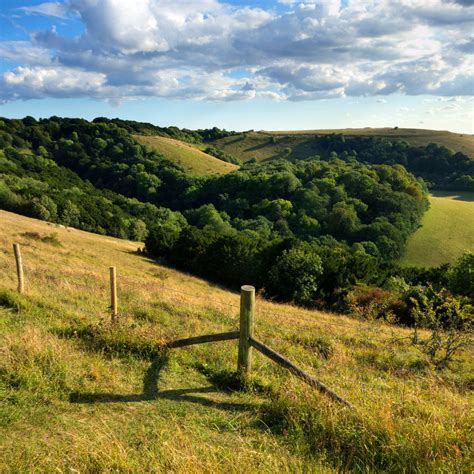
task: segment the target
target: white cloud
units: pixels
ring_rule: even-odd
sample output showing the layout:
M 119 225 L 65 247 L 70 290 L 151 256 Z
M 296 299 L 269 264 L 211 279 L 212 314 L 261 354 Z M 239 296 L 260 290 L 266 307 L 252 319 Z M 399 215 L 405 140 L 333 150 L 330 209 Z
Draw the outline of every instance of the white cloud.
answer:
M 4 100 L 40 98 L 45 96 L 58 97 L 74 97 L 89 94 L 97 95 L 105 84 L 106 78 L 104 74 L 89 72 L 79 71 L 62 67 L 20 67 L 12 71 L 5 72 L 1 77 L 1 82 L 3 91 L 2 95 Z
M 30 42 L 0 42 L 0 57 L 16 61 L 23 67 L 5 72 L 0 80 L 0 98 L 7 100 L 36 97 L 89 96 L 115 101 L 152 96 L 217 100 L 238 100 L 265 97 L 277 100 L 314 100 L 333 97 L 374 95 L 383 96 L 394 93 L 452 96 L 474 95 L 472 55 L 474 42 L 471 29 L 474 11 L 469 0 L 352 0 L 343 3 L 339 0 L 281 0 L 287 7 L 285 13 L 277 14 L 274 10 L 230 5 L 218 0 L 183 0 L 178 3 L 168 0 L 65 0 L 65 3 L 50 2 L 20 9 L 26 14 L 38 13 L 55 17 L 75 16 L 82 21 L 86 32 L 76 38 L 62 37 L 53 29 L 32 34 Z
M 67 15 L 67 5 L 57 2 L 47 2 L 38 5 L 27 7 L 20 7 L 17 9 L 29 14 L 39 14 L 48 16 L 52 16 L 64 19 Z

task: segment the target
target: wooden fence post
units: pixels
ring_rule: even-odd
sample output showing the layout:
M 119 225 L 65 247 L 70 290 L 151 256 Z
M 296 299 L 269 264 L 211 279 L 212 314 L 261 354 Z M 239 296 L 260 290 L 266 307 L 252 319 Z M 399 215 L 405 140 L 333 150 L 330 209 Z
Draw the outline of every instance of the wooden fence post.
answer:
M 14 242 L 13 247 L 15 256 L 17 273 L 18 281 L 18 291 L 21 295 L 24 291 L 24 278 L 22 262 L 22 258 L 20 249 L 20 245 Z
M 253 334 L 253 318 L 255 303 L 255 287 L 248 285 L 241 286 L 240 313 L 240 332 L 237 369 L 238 373 L 245 376 L 249 373 L 251 365 L 251 346 L 250 339 Z
M 118 314 L 117 293 L 116 269 L 116 267 L 110 267 L 110 278 L 111 300 L 111 313 L 112 321 L 116 320 Z

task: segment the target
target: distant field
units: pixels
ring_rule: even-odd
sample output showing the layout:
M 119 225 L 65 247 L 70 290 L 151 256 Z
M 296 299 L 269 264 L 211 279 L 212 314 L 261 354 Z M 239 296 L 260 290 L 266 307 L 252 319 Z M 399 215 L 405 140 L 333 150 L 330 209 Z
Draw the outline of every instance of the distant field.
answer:
M 408 266 L 412 265 L 430 267 L 453 261 L 466 251 L 474 251 L 474 193 L 440 192 L 435 192 L 430 198 L 431 207 L 424 216 L 421 227 L 409 240 L 406 254 L 402 261 L 403 265 Z
M 214 145 L 244 161 L 254 158 L 258 161 L 264 161 L 277 158 L 287 158 L 291 159 L 302 158 L 317 154 L 313 141 L 314 136 L 326 135 L 333 133 L 341 133 L 347 136 L 377 136 L 403 140 L 415 146 L 422 146 L 431 143 L 437 143 L 455 151 L 460 151 L 474 158 L 474 136 L 470 135 L 453 133 L 445 131 L 439 131 L 416 129 L 370 128 L 362 129 L 334 129 L 318 130 L 259 132 L 248 132 L 214 141 Z
M 390 128 L 350 128 L 348 129 L 322 129 L 318 130 L 286 132 L 267 132 L 273 135 L 286 135 L 288 134 L 305 135 L 309 134 L 314 135 L 325 135 L 335 133 L 341 133 L 347 136 L 377 136 L 404 140 L 415 146 L 425 146 L 431 143 L 437 143 L 455 151 L 460 151 L 474 158 L 474 136 L 467 134 L 460 134 L 447 131 L 441 131 L 420 129 Z
M 150 136 L 134 135 L 135 139 L 144 145 L 163 154 L 169 160 L 180 165 L 187 171 L 199 176 L 204 176 L 216 174 L 225 174 L 239 168 L 236 165 L 225 162 L 205 153 L 194 146 L 174 139 L 157 136 Z
M 313 134 L 310 138 L 306 135 L 283 135 L 273 136 L 269 133 L 259 132 L 248 132 L 242 134 L 231 136 L 214 141 L 213 145 L 238 158 L 245 162 L 251 159 L 255 159 L 258 161 L 266 161 L 281 158 L 295 159 L 302 158 L 317 154 L 317 151 L 312 140 Z

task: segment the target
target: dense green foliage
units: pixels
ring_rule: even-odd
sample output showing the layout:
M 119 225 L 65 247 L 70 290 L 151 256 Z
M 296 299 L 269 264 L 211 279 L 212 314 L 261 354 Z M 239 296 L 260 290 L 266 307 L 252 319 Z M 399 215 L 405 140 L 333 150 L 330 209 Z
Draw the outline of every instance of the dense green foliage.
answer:
M 204 129 L 196 130 L 182 129 L 173 126 L 169 127 L 161 127 L 148 123 L 138 122 L 129 120 L 115 119 L 111 119 L 101 117 L 94 119 L 93 123 L 103 123 L 108 124 L 112 123 L 132 134 L 155 135 L 167 137 L 191 143 L 202 143 L 234 135 L 237 132 L 232 132 L 214 127 L 211 129 Z
M 143 172 L 144 165 L 133 166 L 127 181 L 119 181 L 119 185 L 107 187 L 103 183 L 120 175 L 118 169 L 127 169 L 127 165 L 114 165 L 113 158 L 115 153 L 128 156 L 132 164 L 137 154 L 144 161 L 159 161 L 163 174 L 168 170 L 170 175 L 184 176 L 184 172 L 178 170 L 176 166 L 163 160 L 157 160 L 155 154 L 148 155 L 145 149 L 137 145 L 125 131 L 121 136 L 118 128 L 102 125 L 94 125 L 82 120 L 64 120 L 55 118 L 39 123 L 32 119 L 2 121 L 0 128 L 0 206 L 6 210 L 103 234 L 143 241 L 147 234 L 147 226 L 161 219 L 161 215 L 170 213 L 167 209 L 160 209 L 148 202 L 139 201 L 135 196 L 141 197 L 152 193 L 152 186 L 159 179 Z M 122 195 L 109 189 L 121 190 L 121 185 L 125 191 Z M 127 186 L 133 186 L 133 190 L 127 190 Z M 95 178 L 87 181 L 89 175 Z M 110 128 L 110 134 L 104 132 Z
M 414 174 L 423 177 L 428 184 L 440 188 L 470 191 L 474 190 L 474 160 L 460 152 L 455 153 L 447 148 L 433 143 L 423 147 L 415 147 L 402 140 L 392 140 L 385 138 L 360 136 L 356 137 L 346 137 L 342 135 L 334 134 L 315 138 L 314 149 L 324 155 L 336 154 L 346 161 L 355 159 L 361 162 L 381 164 L 401 164 Z
M 398 275 L 393 262 L 402 255 L 407 238 L 415 231 L 428 204 L 425 185 L 406 170 L 394 156 L 411 156 L 412 148 L 399 144 L 387 155 L 388 144 L 374 139 L 364 148 L 357 142 L 335 136 L 323 137 L 340 155 L 333 151 L 304 160 L 277 160 L 264 163 L 247 162 L 238 170 L 225 175 L 197 178 L 137 143 L 130 133 L 157 133 L 153 125 L 117 120 L 97 119 L 93 122 L 77 119 L 50 118 L 38 121 L 27 116 L 24 120 L 1 120 L 0 125 L 0 206 L 8 210 L 101 233 L 145 241 L 148 253 L 180 268 L 233 287 L 250 282 L 271 297 L 307 305 L 333 305 L 356 314 L 367 296 L 360 285 L 410 286 L 432 282 L 425 274 Z M 413 323 L 413 317 L 399 291 L 389 287 L 388 293 L 372 294 L 369 301 L 388 300 L 363 314 L 372 313 L 379 318 L 387 308 L 403 323 Z M 189 141 L 210 140 L 228 133 L 218 129 L 194 132 L 172 128 L 159 131 Z M 466 297 L 465 278 L 453 271 L 451 291 Z M 466 166 L 460 157 L 448 161 L 449 166 Z M 341 147 L 352 147 L 350 154 Z

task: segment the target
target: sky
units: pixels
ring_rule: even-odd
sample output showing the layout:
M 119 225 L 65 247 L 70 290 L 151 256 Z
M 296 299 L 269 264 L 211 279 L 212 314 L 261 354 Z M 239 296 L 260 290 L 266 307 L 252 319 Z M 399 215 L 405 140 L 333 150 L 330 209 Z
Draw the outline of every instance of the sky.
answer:
M 52 2 L 13 0 L 0 0 L 0 116 L 12 118 L 62 116 L 92 118 L 99 116 L 114 117 L 189 128 L 219 127 L 234 130 L 283 130 L 360 127 L 403 127 L 448 130 L 460 133 L 474 133 L 474 0 L 226 0 L 67 0 Z

